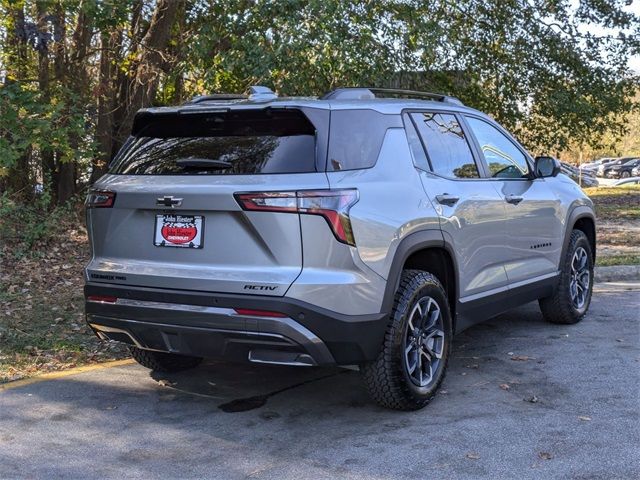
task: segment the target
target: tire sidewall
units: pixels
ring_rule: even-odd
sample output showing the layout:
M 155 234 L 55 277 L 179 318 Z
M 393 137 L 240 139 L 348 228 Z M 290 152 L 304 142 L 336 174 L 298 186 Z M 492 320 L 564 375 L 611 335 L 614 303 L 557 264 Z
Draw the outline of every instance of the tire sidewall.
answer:
M 588 240 L 584 234 L 580 234 L 570 245 L 565 262 L 563 274 L 565 277 L 565 282 L 563 282 L 564 290 L 561 294 L 565 295 L 569 306 L 575 318 L 581 318 L 588 311 L 591 301 L 594 277 L 594 266 L 592 250 Z M 579 308 L 575 307 L 571 298 L 570 290 L 571 274 L 571 264 L 575 253 L 579 247 L 584 248 L 587 253 L 587 257 L 589 273 L 589 282 L 587 298 L 583 307 Z
M 411 283 L 410 287 L 403 293 L 401 301 L 396 311 L 399 327 L 396 331 L 396 336 L 394 344 L 394 356 L 397 360 L 397 370 L 402 379 L 404 388 L 412 397 L 418 401 L 429 399 L 437 389 L 445 374 L 451 349 L 452 333 L 452 320 L 448 301 L 441 284 L 423 279 L 419 274 Z M 409 316 L 418 300 L 426 296 L 433 298 L 438 304 L 441 311 L 443 327 L 445 338 L 442 357 L 433 381 L 425 387 L 420 387 L 412 381 L 407 370 L 404 352 L 404 340 L 408 330 Z

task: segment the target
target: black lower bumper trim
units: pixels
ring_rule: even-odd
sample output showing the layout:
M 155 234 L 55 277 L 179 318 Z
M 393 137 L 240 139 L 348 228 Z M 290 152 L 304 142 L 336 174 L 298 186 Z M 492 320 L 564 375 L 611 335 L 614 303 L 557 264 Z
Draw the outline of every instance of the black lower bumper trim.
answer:
M 246 336 L 253 330 L 260 330 L 253 333 L 281 335 L 289 345 L 270 339 L 275 349 L 285 351 L 298 349 L 310 354 L 320 364 L 333 363 L 343 365 L 358 364 L 375 359 L 381 346 L 387 324 L 387 314 L 349 316 L 330 311 L 293 299 L 252 295 L 223 294 L 129 286 L 92 282 L 85 285 L 85 296 L 96 295 L 114 296 L 122 299 L 224 308 L 245 308 L 281 312 L 318 338 L 320 342 L 292 340 L 292 335 L 282 331 L 273 331 L 271 326 L 257 328 L 243 327 L 238 335 L 228 333 L 229 326 L 219 330 L 219 324 L 209 316 L 190 311 L 152 309 L 105 303 L 85 302 L 87 320 L 91 324 L 109 326 L 126 329 L 137 329 L 138 342 L 144 332 L 146 340 L 154 345 L 165 345 L 161 350 L 166 350 L 166 339 L 158 337 L 163 332 L 174 332 L 181 337 L 181 353 L 202 356 L 212 356 L 219 351 L 226 357 L 247 354 L 243 349 L 259 339 Z M 324 355 L 319 344 L 326 346 L 330 354 Z M 186 345 L 197 345 L 190 351 L 186 351 Z

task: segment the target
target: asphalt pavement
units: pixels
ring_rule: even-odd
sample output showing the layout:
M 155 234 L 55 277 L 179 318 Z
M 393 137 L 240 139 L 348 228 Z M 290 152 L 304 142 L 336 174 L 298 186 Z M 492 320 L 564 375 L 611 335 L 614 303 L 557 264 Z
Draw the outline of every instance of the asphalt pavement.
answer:
M 0 478 L 145 478 L 302 479 L 306 478 L 373 479 L 449 478 L 588 479 L 640 478 L 640 283 L 598 284 L 589 315 L 577 326 L 561 326 L 544 323 L 536 304 L 529 304 L 466 331 L 456 338 L 448 374 L 440 393 L 426 409 L 410 413 L 385 410 L 371 403 L 356 371 L 336 368 L 322 369 L 208 363 L 191 372 L 172 375 L 152 374 L 135 364 L 121 365 L 0 390 Z

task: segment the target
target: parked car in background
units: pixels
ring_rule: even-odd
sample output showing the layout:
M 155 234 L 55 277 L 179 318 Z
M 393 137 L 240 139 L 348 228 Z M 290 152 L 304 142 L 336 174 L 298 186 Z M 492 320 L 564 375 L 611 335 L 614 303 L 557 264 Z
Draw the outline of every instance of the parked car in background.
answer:
M 640 183 L 640 176 L 633 176 L 635 177 L 624 178 L 615 182 L 613 185 L 614 187 L 623 186 L 639 185 Z
M 582 171 L 578 168 L 565 162 L 561 162 L 561 172 L 573 180 L 579 185 L 583 187 L 595 187 L 599 186 L 599 182 L 596 178 L 594 173 L 588 170 Z
M 605 157 L 607 158 L 602 158 L 589 163 L 582 164 L 579 168 L 584 171 L 590 171 L 594 173 L 596 172 L 599 166 L 609 163 L 617 159 L 613 157 Z
M 598 177 L 605 177 L 610 169 L 614 166 L 623 164 L 631 160 L 635 159 L 635 157 L 622 157 L 606 163 L 599 166 L 596 173 Z
M 625 161 L 625 162 L 617 165 L 613 165 L 610 169 L 607 169 L 605 175 L 609 178 L 628 178 L 632 176 L 632 170 L 636 167 L 640 165 L 640 158 L 636 158 Z

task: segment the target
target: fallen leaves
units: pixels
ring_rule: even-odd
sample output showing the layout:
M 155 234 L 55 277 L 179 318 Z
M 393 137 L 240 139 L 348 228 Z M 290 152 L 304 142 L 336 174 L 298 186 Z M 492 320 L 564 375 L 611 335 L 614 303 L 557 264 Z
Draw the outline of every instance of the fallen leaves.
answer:
M 531 357 L 526 355 L 514 355 L 509 358 L 513 361 L 520 361 L 524 362 L 535 359 L 535 357 Z
M 545 452 L 543 451 L 538 453 L 538 457 L 543 460 L 549 460 L 553 458 L 553 455 L 549 452 Z
M 469 452 L 465 455 L 467 459 L 476 460 L 480 459 L 480 455 L 478 453 L 474 452 Z
M 537 403 L 539 402 L 539 398 L 537 396 L 533 395 L 523 399 L 523 400 L 530 403 Z
M 500 389 L 507 391 L 511 388 L 509 384 L 505 383 L 499 385 Z
M 592 419 L 591 417 L 587 416 L 578 416 L 577 418 L 582 421 L 591 421 Z

